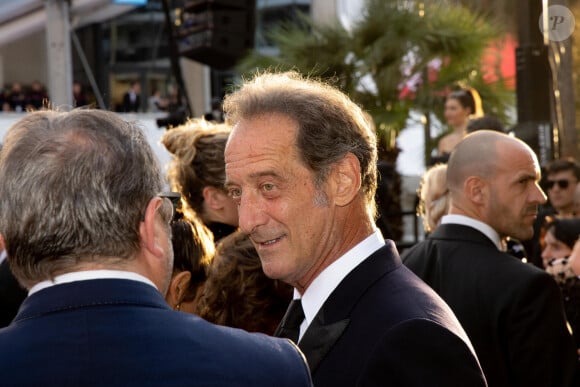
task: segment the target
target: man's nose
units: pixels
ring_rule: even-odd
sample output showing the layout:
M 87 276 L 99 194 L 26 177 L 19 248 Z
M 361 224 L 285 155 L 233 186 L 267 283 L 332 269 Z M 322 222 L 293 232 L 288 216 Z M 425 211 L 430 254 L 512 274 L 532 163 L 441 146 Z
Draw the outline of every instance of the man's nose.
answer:
M 253 192 L 244 192 L 241 197 L 238 209 L 239 225 L 240 230 L 246 233 L 251 233 L 255 231 L 257 227 L 261 226 L 267 222 L 267 215 L 265 210 L 263 201 L 257 193 Z

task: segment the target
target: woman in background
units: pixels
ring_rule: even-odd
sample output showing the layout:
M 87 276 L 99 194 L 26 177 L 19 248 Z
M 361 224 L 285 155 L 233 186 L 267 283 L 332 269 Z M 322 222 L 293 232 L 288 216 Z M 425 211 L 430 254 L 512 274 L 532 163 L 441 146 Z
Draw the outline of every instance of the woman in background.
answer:
M 561 269 L 568 269 L 568 265 L 564 268 L 564 263 L 567 262 L 576 241 L 580 235 L 580 218 L 561 218 L 548 216 L 543 230 L 542 252 L 541 255 L 544 268 L 553 275 L 558 273 L 561 278 L 563 272 Z
M 174 128 L 166 132 L 162 137 L 161 142 L 174 157 L 169 165 L 167 174 L 172 191 L 177 191 L 181 193 L 184 204 L 184 212 L 186 217 L 191 218 L 193 213 L 200 218 L 213 234 L 216 242 L 237 229 L 238 225 L 238 218 L 237 205 L 228 194 L 224 187 L 225 179 L 225 171 L 224 150 L 231 128 L 224 124 L 218 124 L 206 121 L 202 118 L 191 120 L 185 124 Z
M 446 183 L 446 178 L 447 164 L 436 164 L 428 169 L 423 175 L 421 179 L 420 186 L 418 190 L 419 200 L 419 204 L 417 208 L 417 214 L 422 218 L 424 229 L 427 234 L 433 232 L 440 222 L 442 216 L 446 214 L 449 206 L 448 199 L 448 191 Z
M 483 111 L 481 99 L 478 92 L 472 88 L 463 88 L 451 92 L 446 98 L 444 114 L 446 122 L 451 132 L 441 138 L 438 143 L 437 148 L 439 157 L 448 157 L 453 149 L 467 134 L 467 129 L 470 119 L 483 116 Z
M 564 218 L 548 217 L 545 228 L 545 233 L 543 241 L 542 260 L 547 272 L 551 274 L 558 283 L 562 293 L 566 315 L 572 331 L 577 347 L 580 348 L 580 279 L 577 274 L 580 273 L 580 244 L 578 241 L 580 234 L 580 218 Z

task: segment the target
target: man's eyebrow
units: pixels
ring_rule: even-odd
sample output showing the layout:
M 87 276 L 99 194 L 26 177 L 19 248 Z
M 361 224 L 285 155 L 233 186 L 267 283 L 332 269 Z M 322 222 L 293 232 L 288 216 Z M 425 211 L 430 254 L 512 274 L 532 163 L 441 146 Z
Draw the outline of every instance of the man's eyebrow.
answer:
M 255 172 L 249 175 L 249 179 L 253 180 L 262 177 L 273 177 L 278 179 L 282 179 L 283 178 L 278 172 L 271 170 L 267 170 L 263 171 Z M 224 186 L 227 188 L 233 185 L 237 184 L 232 182 L 231 181 L 226 179 Z
M 527 180 L 535 181 L 539 179 L 539 178 L 540 177 L 535 174 L 527 173 L 523 173 L 521 174 L 516 176 L 516 180 L 518 181 Z

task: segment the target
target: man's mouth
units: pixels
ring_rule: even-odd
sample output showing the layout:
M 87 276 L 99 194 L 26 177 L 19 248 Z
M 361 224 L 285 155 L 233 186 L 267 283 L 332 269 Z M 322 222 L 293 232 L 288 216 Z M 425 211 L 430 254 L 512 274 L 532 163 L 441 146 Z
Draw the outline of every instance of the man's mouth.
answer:
M 276 238 L 261 241 L 259 240 L 253 239 L 255 243 L 259 245 L 260 246 L 270 246 L 275 244 L 278 242 L 282 239 L 283 239 L 284 235 L 281 236 Z

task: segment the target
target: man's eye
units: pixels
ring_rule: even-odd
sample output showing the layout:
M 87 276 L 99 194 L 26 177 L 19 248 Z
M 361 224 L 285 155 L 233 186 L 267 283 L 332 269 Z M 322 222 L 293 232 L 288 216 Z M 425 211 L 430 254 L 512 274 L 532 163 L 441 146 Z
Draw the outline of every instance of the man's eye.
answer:
M 235 188 L 233 188 L 229 190 L 229 195 L 233 198 L 235 199 L 240 197 L 241 195 L 241 189 Z
M 271 191 L 275 188 L 274 184 L 268 183 L 262 185 L 262 189 L 265 191 Z

